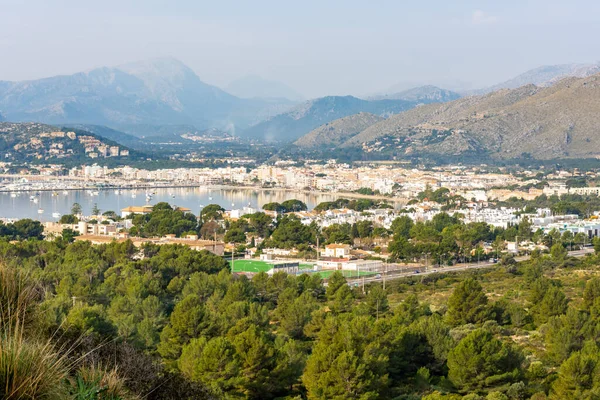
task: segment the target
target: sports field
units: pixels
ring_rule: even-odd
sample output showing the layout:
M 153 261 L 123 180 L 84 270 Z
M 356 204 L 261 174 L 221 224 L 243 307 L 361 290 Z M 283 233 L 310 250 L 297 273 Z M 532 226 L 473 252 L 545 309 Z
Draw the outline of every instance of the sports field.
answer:
M 241 259 L 239 260 L 235 260 L 233 265 L 234 267 L 233 272 L 251 272 L 255 273 L 262 272 L 266 272 L 273 268 L 272 264 L 258 260 L 251 260 Z M 348 278 L 353 278 L 363 276 L 368 276 L 377 274 L 377 272 L 363 271 L 358 272 L 345 270 L 346 271 L 341 271 L 344 276 Z M 304 270 L 308 273 L 312 272 L 313 268 L 313 264 L 308 264 L 302 263 L 298 265 L 300 270 Z M 318 271 L 318 273 L 322 278 L 326 279 L 335 271 L 331 270 Z M 231 266 L 231 261 L 229 261 L 229 262 Z
M 247 260 L 243 259 L 241 260 L 235 260 L 233 263 L 233 272 L 252 272 L 256 273 L 261 272 L 266 272 L 273 268 L 272 264 L 263 261 L 257 260 Z M 229 262 L 231 266 L 231 261 L 229 261 Z

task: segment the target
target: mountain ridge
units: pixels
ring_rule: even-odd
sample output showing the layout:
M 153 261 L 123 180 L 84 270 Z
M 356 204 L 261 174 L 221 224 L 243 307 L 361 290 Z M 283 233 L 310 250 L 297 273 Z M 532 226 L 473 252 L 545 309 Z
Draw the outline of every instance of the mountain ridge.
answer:
M 412 154 L 469 155 L 480 152 L 482 156 L 500 159 L 527 157 L 542 159 L 600 157 L 600 137 L 594 134 L 600 123 L 600 74 L 582 78 L 566 78 L 549 87 L 539 87 L 531 84 L 514 89 L 504 89 L 479 96 L 469 96 L 447 103 L 424 105 L 396 115 L 370 126 L 344 143 L 344 147 L 361 147 L 366 151 L 388 151 L 393 148 L 395 156 L 404 156 Z

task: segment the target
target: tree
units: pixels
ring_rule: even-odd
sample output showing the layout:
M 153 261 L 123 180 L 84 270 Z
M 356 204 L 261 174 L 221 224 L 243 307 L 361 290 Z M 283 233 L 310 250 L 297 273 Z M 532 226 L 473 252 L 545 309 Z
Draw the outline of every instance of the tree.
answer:
M 216 204 L 209 204 L 203 208 L 200 214 L 200 220 L 204 223 L 211 220 L 222 220 L 222 214 L 225 210 L 220 205 Z
M 558 261 L 564 261 L 564 260 L 568 254 L 568 252 L 566 248 L 561 244 L 563 243 L 556 243 L 551 247 L 550 252 L 553 259 L 553 260 Z
M 536 322 L 539 324 L 545 323 L 550 317 L 564 314 L 567 310 L 568 305 L 568 301 L 561 289 L 555 286 L 550 286 L 544 295 L 540 303 L 535 306 L 533 310 Z
M 448 301 L 448 310 L 446 316 L 447 322 L 452 326 L 456 326 L 471 323 L 479 323 L 483 322 L 489 317 L 488 300 L 482 289 L 481 285 L 471 277 L 457 285 Z
M 391 227 L 395 240 L 399 237 L 403 237 L 406 239 L 410 239 L 410 232 L 414 224 L 411 218 L 407 216 L 400 216 L 393 221 Z
M 581 351 L 575 352 L 565 361 L 561 364 L 558 375 L 558 379 L 552 384 L 551 399 L 595 399 L 600 397 L 600 355 L 597 347 L 595 343 L 590 343 Z
M 328 300 L 333 300 L 337 291 L 343 286 L 347 285 L 347 280 L 340 271 L 336 271 L 330 275 L 327 285 L 326 294 Z
M 370 314 L 378 319 L 382 315 L 388 311 L 389 307 L 387 295 L 385 291 L 381 286 L 377 285 L 371 285 L 370 290 L 369 290 L 365 299 L 365 303 L 368 308 Z
M 79 203 L 75 202 L 72 206 L 71 209 L 71 214 L 76 216 L 81 215 L 82 211 L 82 207 L 81 206 Z
M 223 398 L 225 394 L 232 395 L 239 389 L 240 381 L 239 375 L 240 365 L 239 357 L 235 349 L 228 339 L 223 337 L 218 337 L 208 340 L 204 337 L 193 340 L 184 347 L 180 358 L 178 361 L 178 365 L 183 374 L 191 380 L 200 382 L 211 388 L 213 393 Z
M 60 224 L 74 224 L 78 223 L 78 219 L 75 215 L 71 214 L 64 214 L 66 215 L 62 215 L 59 221 Z
M 97 203 L 94 203 L 94 205 L 92 209 L 92 215 L 96 216 L 100 215 L 101 211 L 98 207 Z
M 289 199 L 280 204 L 282 208 L 284 213 L 297 212 L 301 211 L 305 211 L 308 209 L 306 204 L 303 202 L 299 200 L 295 199 Z
M 244 232 L 244 231 L 238 228 L 234 228 L 227 231 L 225 235 L 224 240 L 225 242 L 236 243 L 246 243 L 246 236 Z
M 511 346 L 503 343 L 494 337 L 491 332 L 483 329 L 477 329 L 465 337 L 448 355 L 448 376 L 452 383 L 462 390 L 467 391 L 489 387 L 505 382 L 515 381 L 520 376 L 520 368 L 523 358 L 522 354 Z

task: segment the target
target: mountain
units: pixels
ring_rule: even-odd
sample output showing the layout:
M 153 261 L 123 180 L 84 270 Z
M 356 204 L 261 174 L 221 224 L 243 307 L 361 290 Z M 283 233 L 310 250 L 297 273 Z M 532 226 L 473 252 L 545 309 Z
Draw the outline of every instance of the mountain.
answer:
M 585 77 L 600 73 L 600 64 L 566 64 L 542 66 L 525 72 L 507 81 L 482 89 L 472 92 L 476 94 L 482 94 L 504 89 L 514 89 L 525 85 L 532 84 L 539 86 L 548 86 L 566 77 Z
M 271 100 L 256 100 L 240 99 L 214 86 L 202 82 L 192 70 L 179 61 L 169 58 L 160 58 L 113 67 L 104 67 L 85 72 L 30 81 L 14 82 L 1 82 L 0 87 L 0 111 L 11 121 L 36 121 L 54 124 L 84 124 L 103 125 L 120 130 L 141 124 L 156 125 L 187 124 L 200 128 L 217 127 L 246 127 L 283 110 Z M 292 106 L 286 101 L 282 101 L 287 106 Z
M 272 80 L 268 80 L 256 75 L 249 75 L 233 81 L 225 88 L 226 91 L 238 97 L 247 99 L 256 98 L 275 99 L 279 98 L 294 101 L 300 101 L 304 100 L 302 95 L 287 85 L 281 82 Z
M 401 157 L 414 154 L 431 154 L 500 159 L 531 157 L 540 159 L 600 157 L 600 136 L 596 133 L 600 122 L 600 73 L 586 78 L 566 78 L 548 87 L 528 85 L 515 89 L 504 89 L 484 95 L 466 97 L 448 103 L 424 105 L 393 116 L 367 128 L 344 143 L 348 147 L 361 147 L 366 151 L 373 151 Z
M 375 100 L 389 99 L 398 100 L 403 100 L 420 103 L 445 102 L 455 100 L 461 97 L 459 93 L 444 89 L 431 85 L 426 85 L 424 86 L 416 87 L 398 92 L 376 96 L 371 97 L 370 99 Z
M 314 148 L 324 146 L 337 146 L 374 124 L 383 120 L 384 118 L 365 112 L 360 113 L 337 119 L 320 126 L 297 140 L 294 144 L 301 147 L 310 148 Z
M 275 116 L 245 130 L 240 134 L 244 137 L 269 141 L 281 141 L 286 142 L 293 141 L 308 133 L 314 129 L 328 122 L 361 112 L 366 112 L 385 117 L 414 107 L 416 103 L 403 100 L 365 100 L 350 96 L 329 96 L 307 101 L 293 108 L 289 111 Z

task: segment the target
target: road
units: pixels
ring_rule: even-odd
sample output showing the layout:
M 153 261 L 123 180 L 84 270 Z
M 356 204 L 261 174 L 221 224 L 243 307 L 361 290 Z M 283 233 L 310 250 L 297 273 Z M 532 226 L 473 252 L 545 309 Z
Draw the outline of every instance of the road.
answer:
M 419 268 L 413 267 L 408 270 L 395 271 L 391 271 L 385 275 L 385 281 L 388 281 L 418 275 L 416 276 L 430 275 L 428 274 L 460 271 L 487 268 L 498 266 L 498 264 L 488 261 L 477 263 L 460 263 L 450 267 L 442 267 L 430 266 L 427 271 L 423 271 Z M 360 284 L 364 284 L 372 282 L 383 282 L 383 274 L 380 273 L 381 277 L 371 276 L 365 276 L 358 278 L 348 278 L 347 280 L 350 285 Z M 568 252 L 568 255 L 574 257 L 584 257 L 585 255 L 594 253 L 594 248 L 584 248 L 586 249 L 572 251 Z M 528 255 L 524 256 L 515 257 L 516 262 L 527 261 L 531 256 Z M 418 270 L 418 274 L 414 272 Z

